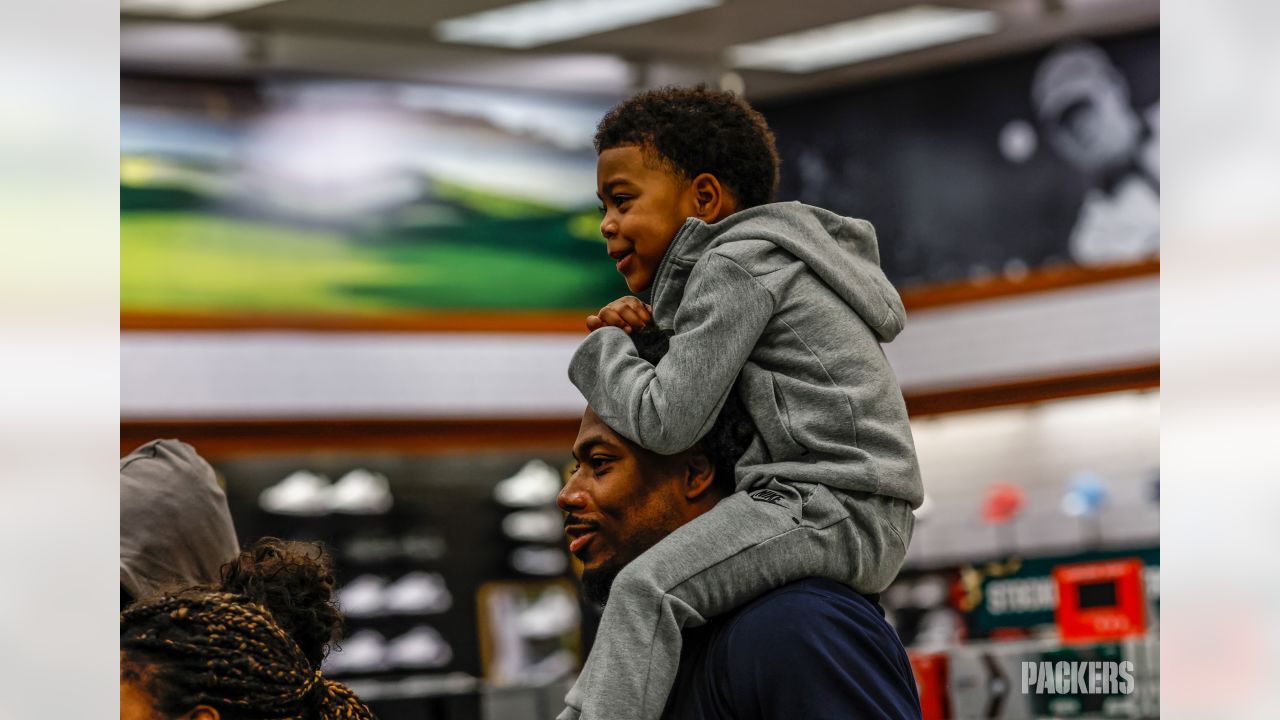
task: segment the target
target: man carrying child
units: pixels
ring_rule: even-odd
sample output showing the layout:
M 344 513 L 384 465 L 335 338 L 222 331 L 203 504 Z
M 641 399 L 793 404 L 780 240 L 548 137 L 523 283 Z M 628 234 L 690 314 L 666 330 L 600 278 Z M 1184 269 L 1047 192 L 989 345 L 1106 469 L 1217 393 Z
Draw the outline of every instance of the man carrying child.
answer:
M 734 471 L 735 492 L 648 549 L 617 574 L 591 655 L 560 717 L 590 720 L 653 720 L 661 715 L 680 660 L 682 632 L 798 579 L 828 578 L 866 595 L 884 590 L 902 565 L 923 491 L 901 391 L 879 345 L 900 333 L 905 315 L 899 296 L 880 269 L 875 235 L 869 223 L 797 203 L 773 203 L 779 166 L 772 135 L 760 114 L 731 94 L 699 88 L 669 88 L 635 95 L 604 116 L 595 139 L 603 236 L 630 289 L 649 298 L 624 297 L 587 319 L 591 333 L 575 353 L 568 374 L 602 421 L 626 439 L 656 454 L 673 455 L 694 446 L 711 428 L 725 403 L 735 394 L 756 429 Z M 668 352 L 655 364 L 639 356 L 630 335 L 649 324 L 670 332 Z M 581 556 L 593 540 L 589 531 L 572 538 L 570 549 Z

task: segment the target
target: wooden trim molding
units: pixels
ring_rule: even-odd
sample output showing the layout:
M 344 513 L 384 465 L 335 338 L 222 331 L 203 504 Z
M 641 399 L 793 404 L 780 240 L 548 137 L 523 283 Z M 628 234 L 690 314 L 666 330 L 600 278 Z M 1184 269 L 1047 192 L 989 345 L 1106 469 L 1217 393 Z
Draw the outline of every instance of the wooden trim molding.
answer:
M 1042 402 L 1066 398 L 1115 392 L 1154 389 L 1160 385 L 1160 368 L 1158 363 L 1041 378 L 1032 378 L 982 386 L 907 393 L 905 399 L 909 415 L 915 417 Z
M 122 456 L 151 439 L 176 438 L 191 443 L 207 458 L 312 451 L 388 451 L 423 454 L 526 448 L 568 453 L 577 432 L 580 417 L 531 419 L 510 418 L 453 420 L 431 419 L 355 419 L 201 420 L 137 420 L 121 422 L 120 440 Z M 1027 379 L 984 386 L 908 393 L 905 399 L 911 416 L 924 416 L 1038 402 L 1110 392 L 1151 389 L 1159 386 L 1159 364 L 1145 365 L 1046 378 Z
M 521 448 L 562 451 L 567 455 L 577 434 L 580 418 L 530 419 L 515 418 L 450 420 L 438 419 L 341 419 L 165 420 L 121 421 L 121 456 L 152 439 L 175 438 L 194 445 L 206 458 L 224 458 L 237 456 L 312 451 L 392 451 L 413 454 L 433 454 L 463 451 L 503 450 Z
M 302 315 L 292 314 L 123 312 L 120 325 L 122 331 L 228 331 L 289 330 L 321 332 L 570 333 L 586 333 L 585 319 L 592 309 L 561 311 L 474 311 L 397 313 L 386 315 Z M 905 290 L 901 297 L 908 310 L 913 310 L 1001 298 L 1159 274 L 1159 260 L 1097 268 L 1063 267 L 1031 271 L 1022 279 L 994 278 L 989 280 L 957 282 Z
M 517 311 L 493 312 L 457 312 L 397 313 L 385 316 L 277 314 L 149 313 L 129 312 L 121 313 L 121 331 L 260 331 L 359 332 L 524 333 L 586 333 L 585 319 L 593 310 L 570 311 L 525 312 Z
M 1068 266 L 1030 271 L 1025 277 L 1017 279 L 994 277 L 985 281 L 970 281 L 941 284 L 905 290 L 900 294 L 908 311 L 941 306 L 1002 298 L 1032 293 L 1071 288 L 1134 278 L 1160 275 L 1160 263 L 1158 259 L 1139 262 L 1113 265 L 1099 268 L 1087 268 Z

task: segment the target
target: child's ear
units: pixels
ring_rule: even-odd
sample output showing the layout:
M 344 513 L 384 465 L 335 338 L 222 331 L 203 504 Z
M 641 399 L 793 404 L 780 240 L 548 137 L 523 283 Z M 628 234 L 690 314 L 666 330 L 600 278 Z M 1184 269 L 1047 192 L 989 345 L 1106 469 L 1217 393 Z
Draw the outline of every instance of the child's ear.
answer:
M 216 709 L 201 704 L 183 716 L 181 720 L 220 720 L 220 714 Z
M 706 222 L 716 222 L 731 213 L 734 202 L 732 196 L 714 175 L 710 173 L 701 173 L 693 179 L 691 184 L 694 197 L 696 216 Z

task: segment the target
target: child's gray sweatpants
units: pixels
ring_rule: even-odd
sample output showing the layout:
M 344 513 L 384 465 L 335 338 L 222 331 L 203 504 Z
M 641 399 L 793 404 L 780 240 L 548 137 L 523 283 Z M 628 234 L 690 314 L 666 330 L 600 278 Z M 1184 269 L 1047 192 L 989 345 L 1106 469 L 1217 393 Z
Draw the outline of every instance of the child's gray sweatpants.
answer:
M 683 628 L 701 625 L 709 618 L 741 606 L 771 590 L 807 577 L 831 578 L 866 594 L 883 591 L 900 570 L 915 523 L 908 502 L 870 493 L 846 493 L 821 485 L 773 480 L 763 487 L 733 493 L 706 513 L 685 524 L 630 563 L 614 581 L 588 662 L 566 698 L 567 707 L 556 720 L 659 720 L 679 667 Z

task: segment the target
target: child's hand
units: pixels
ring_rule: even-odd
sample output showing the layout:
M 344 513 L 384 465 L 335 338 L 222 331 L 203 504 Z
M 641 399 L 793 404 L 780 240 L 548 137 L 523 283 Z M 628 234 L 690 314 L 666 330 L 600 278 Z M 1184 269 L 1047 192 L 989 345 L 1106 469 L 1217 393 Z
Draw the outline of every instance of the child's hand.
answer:
M 608 326 L 619 327 L 629 334 L 634 330 L 638 330 L 648 324 L 652 318 L 652 308 L 633 296 L 625 296 L 608 304 L 596 314 L 588 316 L 586 323 L 590 332 Z

